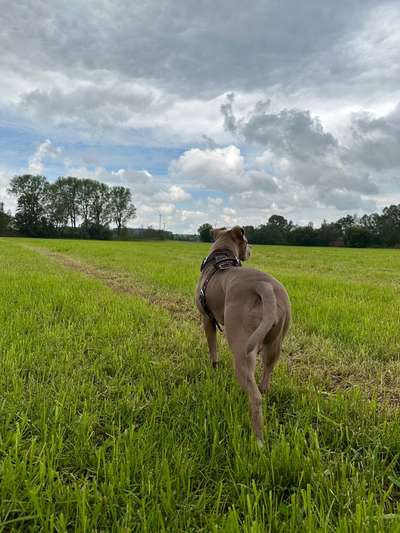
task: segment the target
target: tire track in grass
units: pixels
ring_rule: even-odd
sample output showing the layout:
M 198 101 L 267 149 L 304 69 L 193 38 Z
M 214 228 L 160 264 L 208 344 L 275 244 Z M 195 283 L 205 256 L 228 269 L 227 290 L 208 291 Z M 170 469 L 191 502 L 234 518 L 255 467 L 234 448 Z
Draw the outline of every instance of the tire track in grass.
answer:
M 314 335 L 310 337 L 292 326 L 292 330 L 287 339 L 283 350 L 284 356 L 281 360 L 281 365 L 286 367 L 285 371 L 300 382 L 312 381 L 321 394 L 334 394 L 339 391 L 344 392 L 357 387 L 369 398 L 373 398 L 379 402 L 397 410 L 400 406 L 400 361 L 385 362 L 339 359 L 335 360 L 331 357 L 333 346 L 325 339 L 320 339 Z M 136 280 L 131 273 L 110 269 L 97 267 L 61 253 L 52 251 L 43 247 L 21 244 L 20 246 L 49 258 L 67 268 L 78 272 L 89 277 L 97 279 L 116 293 L 134 295 L 162 308 L 170 313 L 173 318 L 193 322 L 200 324 L 200 318 L 194 302 L 175 293 L 171 294 Z M 318 356 L 321 350 L 326 353 L 330 351 L 330 357 L 326 358 Z
M 27 249 L 38 253 L 54 260 L 65 267 L 101 281 L 105 285 L 114 291 L 121 294 L 131 294 L 147 300 L 151 304 L 158 305 L 170 313 L 175 317 L 180 319 L 195 320 L 199 322 L 198 310 L 195 307 L 194 299 L 192 303 L 183 297 L 175 294 L 173 296 L 160 291 L 155 288 L 138 281 L 133 278 L 131 273 L 98 267 L 89 264 L 61 253 L 51 251 L 45 248 L 27 245 L 23 244 L 22 246 Z

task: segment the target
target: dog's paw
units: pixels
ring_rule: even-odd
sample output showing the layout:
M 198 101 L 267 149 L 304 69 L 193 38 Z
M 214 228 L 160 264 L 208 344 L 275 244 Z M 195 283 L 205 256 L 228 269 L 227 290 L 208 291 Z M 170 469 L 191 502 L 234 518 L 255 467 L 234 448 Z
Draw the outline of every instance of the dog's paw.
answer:
M 256 440 L 258 448 L 260 449 L 264 448 L 264 443 L 262 439 L 258 438 Z

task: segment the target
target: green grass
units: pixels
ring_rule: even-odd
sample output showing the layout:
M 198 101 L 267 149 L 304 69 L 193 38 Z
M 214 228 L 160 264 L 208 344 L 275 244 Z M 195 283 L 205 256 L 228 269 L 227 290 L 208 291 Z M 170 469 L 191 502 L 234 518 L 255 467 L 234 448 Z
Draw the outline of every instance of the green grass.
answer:
M 400 252 L 396 250 L 351 250 L 347 249 L 255 246 L 249 265 L 267 271 L 280 279 L 288 289 L 293 306 L 296 325 L 304 332 L 334 343 L 337 349 L 350 351 L 350 358 L 386 360 L 398 359 L 400 343 Z M 193 298 L 193 289 L 198 278 L 200 261 L 209 248 L 207 244 L 179 243 L 143 243 L 115 242 L 111 243 L 76 241 L 43 240 L 34 242 L 35 246 L 43 246 L 53 251 L 72 256 L 103 268 L 124 270 L 140 281 L 160 288 L 173 298 L 176 293 L 188 299 Z
M 209 368 L 205 343 L 198 321 L 166 311 L 165 301 L 185 302 L 190 310 L 201 257 L 207 253 L 207 245 L 179 243 L 133 243 L 0 239 L 0 531 L 211 531 L 244 532 L 283 531 L 400 531 L 400 432 L 396 402 L 400 397 L 400 310 L 400 255 L 398 251 L 256 247 L 249 265 L 265 269 L 285 283 L 293 303 L 294 321 L 282 360 L 274 375 L 271 396 L 264 401 L 266 447 L 259 451 L 251 434 L 246 400 L 234 380 L 229 351 L 221 341 L 223 367 L 216 372 Z M 77 272 L 62 264 L 62 259 L 33 251 L 32 246 L 72 257 L 103 272 L 102 279 Z M 131 279 L 133 288 L 140 286 L 155 295 L 151 303 L 125 290 Z M 111 289 L 104 280 L 114 272 L 124 275 L 124 290 Z

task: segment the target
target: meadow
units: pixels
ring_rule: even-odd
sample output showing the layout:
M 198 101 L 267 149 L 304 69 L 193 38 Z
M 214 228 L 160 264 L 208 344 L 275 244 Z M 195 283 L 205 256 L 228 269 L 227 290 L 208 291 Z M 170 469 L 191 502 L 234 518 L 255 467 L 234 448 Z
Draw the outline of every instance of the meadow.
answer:
M 247 403 L 234 378 L 230 354 L 222 337 L 218 337 L 223 365 L 216 371 L 209 366 L 206 345 L 194 305 L 193 293 L 201 260 L 209 249 L 207 244 L 167 242 L 114 242 L 2 238 L 0 248 L 0 531 L 120 531 L 329 532 L 400 531 L 400 251 L 255 246 L 248 265 L 267 271 L 284 283 L 292 301 L 294 320 L 272 382 L 271 394 L 264 399 L 265 447 L 259 450 L 251 433 Z

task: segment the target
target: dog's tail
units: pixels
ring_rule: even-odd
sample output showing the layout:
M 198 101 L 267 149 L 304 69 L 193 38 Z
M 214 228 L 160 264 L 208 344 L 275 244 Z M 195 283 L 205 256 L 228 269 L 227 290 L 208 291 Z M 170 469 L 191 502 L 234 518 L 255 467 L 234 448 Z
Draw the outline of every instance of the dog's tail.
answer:
M 246 356 L 249 357 L 254 351 L 259 352 L 261 345 L 268 333 L 277 322 L 277 309 L 276 298 L 272 286 L 266 282 L 260 282 L 255 286 L 255 291 L 262 301 L 262 317 L 259 325 L 249 338 L 246 349 Z

